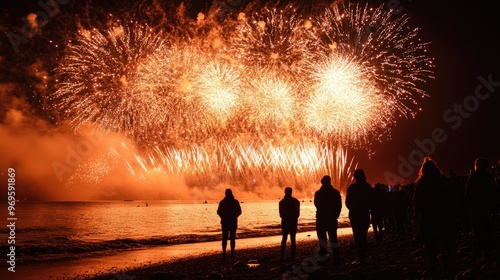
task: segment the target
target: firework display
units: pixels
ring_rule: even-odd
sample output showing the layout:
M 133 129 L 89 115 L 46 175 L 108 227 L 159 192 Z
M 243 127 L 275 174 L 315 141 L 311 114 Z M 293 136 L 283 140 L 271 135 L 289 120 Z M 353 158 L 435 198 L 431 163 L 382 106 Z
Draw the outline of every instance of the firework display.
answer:
M 149 172 L 163 172 L 181 175 L 194 185 L 208 178 L 216 182 L 263 178 L 278 185 L 289 184 L 306 186 L 323 174 L 330 174 L 341 185 L 350 180 L 350 171 L 355 165 L 346 155 L 347 147 L 366 148 L 375 140 L 382 140 L 399 117 L 414 117 L 418 98 L 427 96 L 421 85 L 432 77 L 432 59 L 426 55 L 428 44 L 419 41 L 417 29 L 408 27 L 408 18 L 365 5 L 341 2 L 313 15 L 302 14 L 297 6 L 253 8 L 227 17 L 225 24 L 232 28 L 222 36 L 217 24 L 205 24 L 214 16 L 199 14 L 197 20 L 181 28 L 192 28 L 196 31 L 170 33 L 138 22 L 129 23 L 121 21 L 103 29 L 80 30 L 79 35 L 66 46 L 65 52 L 56 69 L 56 89 L 50 98 L 53 105 L 67 115 L 75 127 L 91 121 L 101 130 L 121 133 L 139 144 L 131 157 L 122 150 L 112 153 L 123 158 L 131 174 L 146 177 Z M 175 34 L 196 34 L 183 37 Z
M 293 76 L 299 73 L 305 63 L 310 59 L 313 52 L 312 48 L 316 41 L 314 40 L 310 31 L 310 21 L 305 20 L 298 12 L 298 9 L 291 4 L 282 9 L 272 8 L 266 8 L 252 13 L 247 16 L 240 14 L 234 33 L 232 43 L 232 47 L 238 57 L 247 64 L 260 69 L 272 69 L 288 75 Z
M 94 122 L 104 130 L 123 132 L 132 137 L 140 135 L 145 131 L 158 129 L 158 125 L 162 124 L 166 118 L 165 113 L 168 105 L 163 89 L 169 85 L 156 78 L 163 74 L 162 62 L 166 46 L 165 39 L 147 26 L 132 29 L 119 26 L 102 32 L 98 30 L 81 30 L 77 43 L 68 45 L 67 54 L 61 61 L 57 79 L 58 89 L 53 95 L 57 108 L 70 116 L 72 124 L 76 127 L 87 122 Z M 156 122 L 149 122 L 153 118 Z
M 359 83 L 363 83 L 363 91 L 370 98 L 374 98 L 373 102 L 381 106 L 377 109 L 382 116 L 370 125 L 364 126 L 370 128 L 383 127 L 390 128 L 395 117 L 414 117 L 416 112 L 417 98 L 428 96 L 421 87 L 421 83 L 432 77 L 433 59 L 426 55 L 428 43 L 422 43 L 418 37 L 419 28 L 410 28 L 408 24 L 408 17 L 394 15 L 395 11 L 386 11 L 383 6 L 371 8 L 367 5 L 344 3 L 325 10 L 318 22 L 320 31 L 319 33 L 324 43 L 320 45 L 326 58 L 321 59 L 331 61 L 333 57 L 337 57 L 340 63 L 350 62 L 350 67 L 359 67 L 355 70 L 360 79 L 355 79 L 352 88 L 358 88 Z M 325 71 L 325 69 L 313 67 L 313 71 L 316 75 Z M 327 63 L 323 63 L 327 67 L 331 67 Z M 360 81 L 361 77 L 364 81 Z

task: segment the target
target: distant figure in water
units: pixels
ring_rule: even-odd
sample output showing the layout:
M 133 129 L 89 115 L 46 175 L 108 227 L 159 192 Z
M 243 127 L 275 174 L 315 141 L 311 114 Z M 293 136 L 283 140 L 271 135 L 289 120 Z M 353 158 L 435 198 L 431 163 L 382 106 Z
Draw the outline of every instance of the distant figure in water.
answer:
M 237 224 L 237 219 L 242 213 L 239 201 L 235 199 L 231 190 L 232 189 L 226 189 L 225 194 L 225 198 L 220 201 L 217 212 L 221 219 L 222 233 L 222 248 L 223 256 L 225 259 L 228 237 L 228 235 L 230 239 L 231 253 L 231 257 L 235 256 L 234 255 Z
M 458 198 L 456 198 L 450 184 L 447 179 L 443 176 L 441 171 L 433 160 L 427 156 L 421 166 L 416 184 L 413 200 L 416 221 L 418 226 L 417 231 L 416 240 L 423 242 L 424 250 L 431 279 L 455 279 L 455 274 L 452 267 L 452 257 L 455 243 L 458 232 L 457 223 L 457 216 Z
M 281 261 L 283 261 L 285 253 L 288 234 L 290 234 L 291 246 L 291 256 L 292 262 L 295 258 L 296 246 L 296 235 L 298 224 L 298 219 L 300 215 L 300 202 L 296 198 L 292 197 L 292 188 L 288 186 L 285 190 L 285 195 L 283 199 L 279 202 L 279 212 L 281 219 L 282 234 L 281 251 Z
M 486 258 L 491 258 L 492 250 L 496 248 L 495 239 L 492 222 L 492 216 L 495 211 L 496 195 L 496 181 L 494 175 L 488 172 L 488 160 L 481 158 L 475 160 L 474 171 L 467 180 L 465 191 L 465 196 L 466 202 L 470 210 L 470 214 L 472 227 L 477 243 L 479 257 L 484 253 Z
M 358 257 L 352 264 L 363 264 L 366 258 L 367 234 L 370 224 L 370 211 L 372 208 L 373 191 L 371 186 L 366 180 L 364 170 L 358 169 L 354 171 L 353 176 L 356 182 L 347 187 L 347 190 L 345 203 L 349 211 L 349 217 L 352 229 L 355 244 Z
M 335 262 L 340 262 L 339 253 L 339 247 L 337 235 L 338 223 L 338 218 L 340 215 L 342 206 L 342 202 L 340 192 L 331 185 L 331 176 L 324 176 L 321 180 L 321 186 L 319 190 L 315 192 L 314 201 L 316 208 L 316 230 L 320 246 L 319 255 L 322 262 L 326 261 L 328 249 L 327 234 L 328 233 L 331 249 L 331 256 Z

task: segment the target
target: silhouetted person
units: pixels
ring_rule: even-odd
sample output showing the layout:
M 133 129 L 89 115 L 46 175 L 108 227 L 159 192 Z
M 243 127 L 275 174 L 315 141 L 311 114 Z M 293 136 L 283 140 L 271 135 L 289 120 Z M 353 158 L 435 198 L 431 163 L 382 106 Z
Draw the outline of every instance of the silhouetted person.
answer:
M 388 203 L 385 198 L 382 188 L 382 185 L 378 183 L 375 186 L 373 190 L 373 199 L 372 197 L 373 202 L 371 212 L 371 222 L 373 229 L 374 234 L 376 242 L 381 242 L 383 239 L 383 221 L 387 211 L 388 207 Z
M 475 161 L 475 171 L 470 175 L 466 185 L 465 194 L 466 201 L 470 209 L 470 213 L 472 228 L 477 241 L 479 252 L 491 253 L 490 249 L 495 247 L 492 223 L 491 219 L 495 209 L 496 184 L 494 176 L 488 172 L 488 160 L 480 158 Z
M 346 200 L 345 199 L 346 206 L 349 210 L 349 217 L 353 233 L 354 240 L 358 257 L 354 264 L 363 264 L 366 257 L 367 235 L 368 229 L 370 225 L 370 211 L 372 207 L 372 190 L 371 185 L 367 183 L 364 171 L 361 168 L 354 171 L 353 176 L 356 182 L 347 187 Z
M 338 218 L 340 214 L 342 206 L 342 201 L 340 192 L 331 185 L 331 176 L 324 176 L 321 180 L 321 186 L 319 190 L 315 192 L 314 201 L 316 208 L 316 229 L 320 247 L 319 253 L 321 262 L 326 260 L 326 254 L 328 250 L 328 246 L 327 233 L 330 241 L 331 254 L 334 261 L 339 261 L 339 248 L 337 235 L 338 223 Z
M 384 218 L 384 228 L 386 233 L 393 233 L 395 230 L 394 211 L 391 205 L 390 206 L 390 202 L 393 197 L 395 193 L 395 188 L 392 186 L 388 186 L 387 190 L 383 193 L 385 200 L 387 204 L 386 214 Z
M 231 189 L 226 189 L 225 194 L 225 198 L 220 201 L 217 212 L 221 219 L 222 231 L 222 244 L 223 258 L 226 254 L 228 235 L 230 239 L 231 253 L 231 257 L 234 257 L 235 242 L 237 226 L 237 220 L 241 213 L 241 209 L 239 201 L 235 199 L 232 193 Z
M 395 226 L 395 231 L 400 234 L 404 233 L 408 222 L 408 214 L 410 202 L 409 201 L 410 199 L 405 189 L 401 186 L 399 186 L 393 196 L 390 202 L 391 206 L 393 210 Z
M 282 234 L 281 251 L 281 260 L 283 260 L 285 253 L 288 234 L 290 234 L 291 246 L 291 259 L 294 260 L 295 259 L 296 245 L 296 235 L 298 224 L 298 219 L 300 215 L 300 202 L 296 198 L 292 197 L 292 188 L 288 187 L 285 190 L 285 195 L 283 199 L 279 202 L 279 212 L 281 219 Z
M 416 239 L 423 242 L 424 250 L 430 275 L 432 279 L 454 279 L 455 274 L 452 267 L 452 260 L 457 232 L 457 223 L 456 225 L 458 198 L 455 197 L 448 181 L 442 174 L 434 161 L 427 157 L 421 166 L 416 184 L 413 200 L 416 221 L 418 226 Z M 439 253 L 441 256 L 441 268 L 438 258 Z

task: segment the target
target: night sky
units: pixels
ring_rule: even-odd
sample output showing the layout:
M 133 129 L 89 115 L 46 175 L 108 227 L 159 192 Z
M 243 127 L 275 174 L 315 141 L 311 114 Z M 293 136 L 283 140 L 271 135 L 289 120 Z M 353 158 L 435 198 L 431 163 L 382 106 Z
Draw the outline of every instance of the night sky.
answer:
M 379 182 L 391 184 L 402 181 L 414 181 L 423 154 L 429 153 L 447 176 L 451 170 L 462 175 L 467 175 L 477 157 L 486 157 L 492 164 L 500 161 L 500 53 L 500 11 L 493 2 L 481 1 L 474 2 L 446 1 L 400 0 L 398 5 L 410 18 L 410 26 L 421 28 L 419 37 L 425 42 L 430 42 L 429 56 L 434 57 L 434 77 L 423 87 L 430 96 L 419 101 L 419 105 L 422 109 L 414 119 L 399 119 L 396 126 L 392 128 L 391 139 L 373 143 L 371 147 L 373 154 L 370 158 L 366 150 L 358 150 L 350 151 L 366 174 L 369 182 L 373 184 Z M 2 76 L 0 80 L 1 84 L 16 83 L 29 94 L 35 92 L 32 77 L 24 77 L 17 71 L 24 58 L 31 61 L 36 54 L 25 52 L 36 50 L 35 44 L 49 39 L 45 37 L 46 33 L 40 34 L 25 46 L 21 45 L 20 55 L 14 53 L 5 35 L 11 26 L 19 26 L 21 17 L 40 10 L 37 1 L 3 0 L 0 6 L 3 16 L 0 24 L 2 36 L 0 50 Z M 193 17 L 200 11 L 204 11 L 212 5 L 211 1 L 193 1 L 189 12 Z M 5 103 L 1 106 L 0 121 L 6 122 L 6 112 L 10 105 Z M 32 103 L 37 101 L 31 97 L 15 92 L 16 97 Z M 302 1 L 304 8 L 309 9 L 321 1 Z M 61 19 L 56 15 L 49 22 L 47 26 L 61 24 Z M 381 4 L 398 3 L 398 1 L 369 1 L 375 6 Z M 13 100 L 2 89 L 0 93 L 3 101 Z M 236 10 L 246 5 L 250 1 L 244 0 L 238 5 L 234 5 Z M 37 114 L 39 110 L 38 104 L 33 104 L 32 113 Z M 45 47 L 39 47 L 40 53 L 46 52 Z M 58 28 L 59 32 L 64 32 L 65 28 Z M 4 144 L 0 149 L 9 149 Z

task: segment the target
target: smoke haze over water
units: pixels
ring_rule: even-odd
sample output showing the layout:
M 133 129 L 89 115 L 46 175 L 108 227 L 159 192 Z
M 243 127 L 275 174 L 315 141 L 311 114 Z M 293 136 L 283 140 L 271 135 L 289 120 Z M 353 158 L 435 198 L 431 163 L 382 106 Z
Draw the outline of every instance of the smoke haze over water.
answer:
M 244 199 L 267 198 L 280 198 L 283 194 L 282 188 L 263 185 L 256 185 L 254 189 L 245 190 L 238 186 L 227 184 L 219 184 L 215 186 L 205 185 L 201 181 L 199 186 L 188 187 L 181 176 L 169 175 L 161 171 L 144 173 L 144 177 L 134 176 L 128 169 L 124 161 L 111 151 L 117 151 L 124 147 L 121 143 L 128 143 L 131 148 L 134 144 L 121 135 L 109 133 L 103 135 L 87 126 L 74 133 L 67 124 L 53 125 L 42 119 L 33 115 L 29 106 L 23 99 L 12 97 L 17 87 L 12 84 L 1 84 L 0 89 L 3 106 L 11 103 L 11 108 L 4 111 L 0 128 L 0 146 L 1 156 L 0 167 L 2 178 L 6 181 L 8 168 L 14 168 L 16 172 L 16 198 L 20 200 L 84 200 L 107 199 L 178 199 L 189 200 L 222 199 L 225 188 L 233 188 L 236 196 Z M 6 192 L 1 192 L 0 199 L 6 200 Z M 127 150 L 130 157 L 133 151 Z

